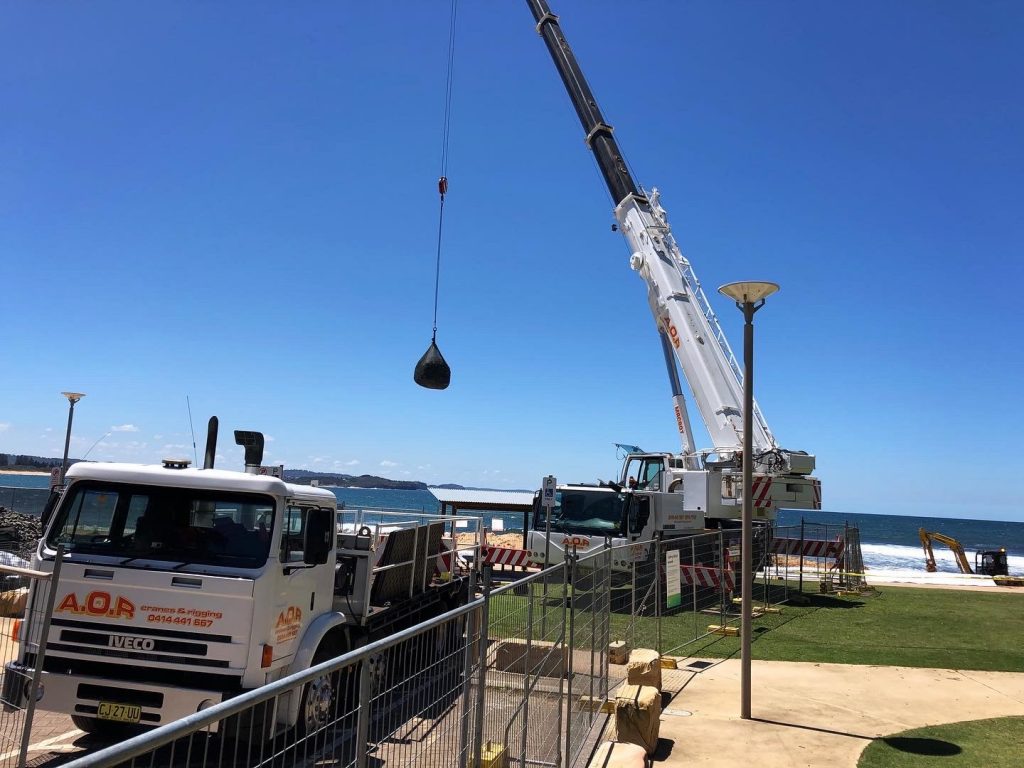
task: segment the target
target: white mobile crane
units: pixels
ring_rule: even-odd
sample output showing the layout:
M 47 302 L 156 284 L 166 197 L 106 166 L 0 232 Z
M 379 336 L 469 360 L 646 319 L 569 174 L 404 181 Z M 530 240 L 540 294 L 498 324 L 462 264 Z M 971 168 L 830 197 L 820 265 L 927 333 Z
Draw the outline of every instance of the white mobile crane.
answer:
M 617 484 L 560 486 L 552 551 L 557 562 L 562 542 L 586 549 L 589 535 L 646 538 L 655 531 L 674 533 L 721 525 L 721 521 L 738 517 L 742 501 L 742 372 L 691 265 L 677 245 L 656 188 L 649 195 L 636 185 L 569 45 L 546 0 L 526 0 L 582 124 L 586 140 L 615 203 L 614 217 L 630 249 L 630 266 L 646 283 L 650 308 L 657 325 L 672 391 L 674 413 L 682 444 L 681 454 L 629 451 Z M 752 415 L 754 478 L 754 515 L 763 520 L 773 520 L 779 507 L 821 509 L 820 481 L 811 476 L 816 463 L 813 454 L 781 449 L 756 403 Z M 681 367 L 713 446 L 699 451 L 695 444 L 676 363 Z M 535 529 L 530 547 L 536 553 L 544 551 L 544 533 Z M 631 477 L 637 481 L 636 489 L 630 487 Z

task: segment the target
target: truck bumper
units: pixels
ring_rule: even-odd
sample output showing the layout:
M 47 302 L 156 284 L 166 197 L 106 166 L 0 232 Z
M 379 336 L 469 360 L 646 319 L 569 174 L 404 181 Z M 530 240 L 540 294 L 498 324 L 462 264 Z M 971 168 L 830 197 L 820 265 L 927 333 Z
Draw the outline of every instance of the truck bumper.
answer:
M 140 726 L 153 727 L 169 723 L 221 702 L 225 697 L 224 692 L 198 690 L 128 681 L 70 675 L 44 671 L 41 676 L 41 686 L 37 707 L 44 710 L 87 717 L 96 717 L 100 702 L 112 702 L 140 706 L 141 710 Z

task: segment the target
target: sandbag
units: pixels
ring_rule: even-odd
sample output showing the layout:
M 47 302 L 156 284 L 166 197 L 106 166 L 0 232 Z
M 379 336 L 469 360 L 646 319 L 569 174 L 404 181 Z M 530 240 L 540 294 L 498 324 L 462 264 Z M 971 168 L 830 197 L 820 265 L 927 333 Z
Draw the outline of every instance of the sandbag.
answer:
M 430 345 L 415 367 L 414 376 L 414 381 L 419 385 L 426 388 L 442 390 L 447 388 L 450 384 L 451 370 L 433 339 Z

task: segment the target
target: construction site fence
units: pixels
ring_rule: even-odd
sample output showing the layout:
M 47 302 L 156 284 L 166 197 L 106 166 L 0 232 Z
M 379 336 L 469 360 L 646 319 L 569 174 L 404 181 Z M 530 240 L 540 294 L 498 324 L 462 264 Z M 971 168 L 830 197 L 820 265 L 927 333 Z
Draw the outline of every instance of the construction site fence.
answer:
M 856 526 L 818 523 L 802 520 L 798 525 L 776 526 L 772 551 L 772 567 L 778 577 L 797 581 L 799 591 L 804 591 L 808 586 L 813 590 L 828 592 L 842 590 L 858 590 L 867 586 L 859 530 Z
M 0 670 L 0 768 L 14 767 L 23 768 L 26 763 L 35 706 L 41 692 L 40 673 L 45 655 L 46 643 L 41 641 L 47 636 L 57 582 L 64 553 L 60 548 L 55 556 L 52 574 L 0 564 L 0 659 L 4 663 Z M 18 662 L 22 646 L 31 657 L 31 664 L 23 665 Z
M 714 639 L 728 627 L 738 627 L 740 618 L 739 600 L 745 575 L 741 566 L 741 530 L 724 529 L 712 532 L 651 540 L 610 548 L 613 566 L 613 585 L 610 603 L 612 640 L 622 640 L 628 648 L 653 648 L 661 654 L 682 656 L 699 654 L 695 646 Z M 759 525 L 753 529 L 750 577 L 754 608 L 769 608 L 787 601 L 795 586 L 774 572 L 771 554 L 772 527 Z
M 50 493 L 48 488 L 32 488 L 0 486 L 0 507 L 21 514 L 37 517 L 41 517 L 43 511 Z
M 576 557 L 495 590 L 485 569 L 480 596 L 463 606 L 292 675 L 68 763 L 75 768 L 119 766 L 335 766 L 345 768 L 416 765 L 434 768 L 466 768 L 483 764 L 515 766 L 584 766 L 608 716 L 585 702 L 602 701 L 608 695 L 610 552 L 605 549 L 589 557 L 582 568 Z M 290 725 L 296 707 L 301 717 L 313 710 L 318 716 Z
M 717 642 L 717 628 L 739 627 L 739 597 L 744 577 L 751 580 L 755 612 L 787 601 L 799 584 L 780 571 L 772 526 L 754 527 L 752 567 L 745 574 L 740 563 L 740 529 L 732 529 L 611 546 L 610 540 L 582 558 L 570 552 L 565 561 L 495 588 L 487 568 L 467 604 L 385 638 L 326 660 L 311 668 L 214 705 L 188 717 L 70 762 L 73 768 L 125 766 L 332 766 L 351 768 L 416 765 L 437 768 L 473 768 L 480 765 L 584 767 L 607 725 L 606 702 L 626 676 L 624 667 L 610 665 L 609 648 L 619 640 L 628 648 L 653 648 L 663 655 L 700 656 L 701 642 Z M 317 713 L 307 725 L 294 725 L 296 711 Z

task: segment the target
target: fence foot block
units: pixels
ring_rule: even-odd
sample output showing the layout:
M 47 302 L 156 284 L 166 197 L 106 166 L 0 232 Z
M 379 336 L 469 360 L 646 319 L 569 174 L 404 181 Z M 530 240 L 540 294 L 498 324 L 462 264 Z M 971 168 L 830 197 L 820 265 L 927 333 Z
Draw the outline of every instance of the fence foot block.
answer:
M 481 746 L 481 757 L 477 768 L 508 768 L 507 754 L 505 745 L 488 741 Z
M 723 625 L 708 625 L 707 631 L 713 634 L 717 634 L 727 636 L 739 636 L 739 627 Z
M 589 765 L 593 768 L 646 768 L 649 764 L 643 747 L 623 742 L 603 742 L 595 753 Z
M 640 686 L 650 686 L 660 691 L 662 684 L 660 654 L 656 651 L 649 649 L 634 649 L 629 656 L 629 662 L 627 666 L 627 681 L 629 685 Z
M 658 690 L 650 686 L 627 685 L 622 686 L 616 697 L 614 703 L 615 712 L 611 732 L 612 740 L 636 744 L 643 748 L 647 755 L 653 754 L 656 748 L 660 731 L 661 696 Z
M 679 659 L 677 657 L 663 656 L 660 659 L 660 665 L 662 669 L 666 669 L 673 670 L 678 669 L 679 665 L 678 663 Z

